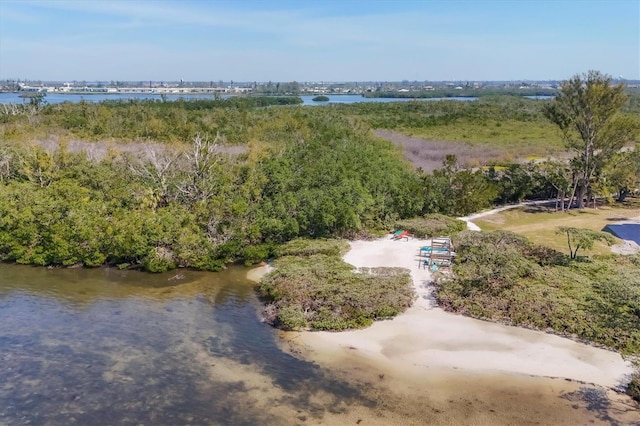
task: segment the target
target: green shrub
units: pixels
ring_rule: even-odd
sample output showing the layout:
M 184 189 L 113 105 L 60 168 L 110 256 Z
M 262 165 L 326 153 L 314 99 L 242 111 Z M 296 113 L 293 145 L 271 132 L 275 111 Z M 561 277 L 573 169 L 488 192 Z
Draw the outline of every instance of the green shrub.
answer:
M 430 238 L 440 236 L 453 236 L 466 229 L 466 222 L 458 219 L 440 214 L 429 214 L 420 218 L 416 218 L 398 221 L 394 224 L 396 229 L 403 229 L 411 233 L 418 238 Z
M 634 399 L 639 402 L 640 402 L 640 373 L 636 373 L 627 387 L 627 393 Z
M 295 330 L 305 328 L 307 324 L 306 318 L 301 306 L 299 305 L 287 305 L 280 308 L 277 314 L 276 321 L 276 325 L 283 329 L 288 330 Z
M 243 260 L 249 265 L 273 255 L 269 244 L 281 244 L 296 238 L 332 238 L 367 234 L 369 229 L 386 229 L 398 217 L 409 217 L 423 210 L 421 180 L 392 143 L 374 137 L 367 126 L 329 108 L 260 108 L 268 105 L 298 105 L 301 98 L 234 97 L 228 100 L 132 101 L 46 105 L 37 115 L 3 116 L 6 120 L 0 130 L 0 259 L 38 265 L 98 265 L 105 263 L 149 266 L 158 272 L 172 266 L 216 270 L 225 262 Z M 282 254 L 341 254 L 347 242 L 294 243 L 282 249 Z M 52 150 L 22 143 L 28 139 L 56 141 L 60 148 Z M 96 141 L 71 148 L 65 139 Z M 153 251 L 162 246 L 173 253 L 169 260 Z M 104 140 L 118 141 L 106 146 Z
M 277 248 L 275 252 L 278 257 L 289 256 L 309 256 L 319 254 L 330 256 L 341 256 L 347 252 L 349 248 L 348 242 L 344 240 L 322 239 L 317 239 L 313 240 L 300 238 L 290 241 Z
M 637 256 L 602 256 L 578 262 L 550 249 L 543 249 L 532 244 L 525 238 L 509 232 L 497 231 L 492 233 L 463 232 L 454 239 L 457 255 L 452 274 L 439 276 L 435 281 L 437 299 L 443 309 L 479 318 L 494 320 L 545 330 L 553 330 L 557 333 L 599 343 L 630 355 L 640 354 L 640 277 L 637 266 Z
M 153 272 L 166 272 L 177 267 L 174 254 L 169 249 L 162 247 L 151 248 L 148 254 L 143 260 L 142 263 L 146 270 Z
M 369 326 L 374 320 L 394 316 L 408 308 L 413 302 L 415 295 L 409 270 L 401 268 L 365 268 L 357 270 L 337 257 L 316 254 L 304 257 L 285 256 L 274 261 L 274 270 L 263 278 L 259 287 L 260 295 L 269 301 L 266 319 L 276 326 L 291 329 L 339 330 Z
M 270 256 L 272 252 L 272 246 L 269 244 L 260 244 L 262 245 L 249 246 L 245 248 L 243 252 L 244 264 L 248 266 L 267 260 Z

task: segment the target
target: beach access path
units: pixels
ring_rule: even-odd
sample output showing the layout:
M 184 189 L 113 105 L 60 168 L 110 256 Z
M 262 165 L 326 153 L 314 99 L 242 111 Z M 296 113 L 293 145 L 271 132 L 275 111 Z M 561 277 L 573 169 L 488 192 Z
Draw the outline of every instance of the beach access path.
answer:
M 337 332 L 298 332 L 293 337 L 297 343 L 313 353 L 327 355 L 356 351 L 360 356 L 407 374 L 423 374 L 433 367 L 461 370 L 470 372 L 507 373 L 568 379 L 618 389 L 628 383 L 634 367 L 615 352 L 581 343 L 552 334 L 475 319 L 446 312 L 436 306 L 430 271 L 418 267 L 417 253 L 420 247 L 429 244 L 428 240 L 411 239 L 399 241 L 387 237 L 372 241 L 353 241 L 343 260 L 357 267 L 403 267 L 410 270 L 417 296 L 416 302 L 405 312 L 390 320 L 376 322 L 366 329 Z

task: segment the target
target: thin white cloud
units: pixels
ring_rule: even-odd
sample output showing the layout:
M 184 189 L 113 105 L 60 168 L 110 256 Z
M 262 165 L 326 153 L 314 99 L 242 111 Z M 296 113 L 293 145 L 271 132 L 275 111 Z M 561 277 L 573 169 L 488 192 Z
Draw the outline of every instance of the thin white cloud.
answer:
M 253 12 L 219 8 L 215 8 L 216 2 L 200 3 L 210 5 L 206 8 L 198 7 L 197 3 L 182 2 L 172 3 L 153 1 L 110 1 L 106 2 L 90 1 L 37 1 L 32 3 L 41 8 L 63 10 L 78 13 L 90 13 L 96 15 L 100 15 L 105 19 L 119 18 L 125 21 L 133 21 L 150 25 L 201 25 L 225 28 L 238 28 L 277 29 L 279 23 L 301 18 L 298 11 L 285 11 L 273 12 L 259 11 Z
M 19 24 L 32 25 L 39 23 L 40 21 L 39 17 L 33 14 L 23 12 L 12 7 L 10 2 L 4 2 L 0 0 L 0 24 L 1 26 L 2 21 L 17 23 Z M 0 26 L 0 30 L 2 29 Z
M 25 19 L 46 20 L 60 12 L 85 19 L 74 25 L 75 32 L 50 30 L 45 38 L 37 31 L 19 35 L 4 32 L 0 45 L 0 78 L 9 76 L 39 78 L 160 79 L 181 78 L 199 80 L 339 80 L 444 79 L 448 78 L 480 79 L 536 78 L 535 73 L 552 78 L 570 66 L 576 73 L 592 63 L 610 64 L 615 64 L 622 69 L 615 74 L 638 75 L 638 42 L 633 40 L 613 46 L 591 41 L 585 49 L 578 38 L 562 38 L 555 28 L 543 27 L 506 36 L 491 28 L 478 32 L 477 25 L 487 25 L 488 15 L 476 14 L 449 15 L 429 13 L 428 7 L 416 14 L 405 9 L 388 13 L 365 13 L 341 16 L 328 14 L 326 10 L 305 8 L 297 10 L 246 10 L 241 6 L 194 2 L 49 1 L 27 2 L 33 13 L 27 16 L 19 6 L 24 3 L 1 0 L 0 28 L 7 17 L 6 10 Z
M 406 12 L 383 14 L 368 14 L 330 17 L 319 14 L 317 9 L 265 11 L 252 11 L 215 8 L 216 3 L 208 3 L 208 8 L 198 7 L 198 3 L 134 2 L 111 1 L 107 2 L 87 1 L 37 1 L 31 3 L 42 9 L 52 9 L 78 13 L 89 13 L 100 16 L 104 23 L 94 26 L 94 31 L 156 27 L 182 25 L 246 31 L 253 33 L 263 33 L 275 37 L 280 41 L 294 46 L 307 47 L 316 47 L 342 45 L 346 43 L 358 43 L 386 45 L 405 42 L 423 37 L 454 23 L 458 25 L 466 18 L 437 15 L 420 16 Z

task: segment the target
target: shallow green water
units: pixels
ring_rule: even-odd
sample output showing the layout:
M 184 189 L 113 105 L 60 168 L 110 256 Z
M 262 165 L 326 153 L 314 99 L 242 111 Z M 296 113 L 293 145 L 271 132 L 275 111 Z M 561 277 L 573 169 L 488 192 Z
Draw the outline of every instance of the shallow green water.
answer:
M 299 360 L 278 349 L 276 331 L 259 321 L 259 303 L 244 268 L 230 269 L 218 274 L 183 271 L 157 275 L 107 269 L 50 269 L 0 264 L 0 424 L 278 424 L 287 419 L 302 422 L 345 410 L 352 404 L 371 408 L 376 404 L 355 387 L 335 378 L 312 363 Z
M 635 424 L 637 406 L 627 399 L 613 402 L 603 389 L 561 380 L 426 369 L 426 376 L 406 377 L 377 367 L 348 348 L 330 362 L 323 362 L 324 368 L 282 351 L 278 345 L 281 340 L 277 332 L 259 320 L 261 306 L 243 268 L 231 268 L 219 274 L 181 271 L 158 275 L 109 269 L 52 269 L 0 264 L 0 425 L 244 425 L 363 424 L 372 425 L 473 424 L 484 425 L 511 424 Z

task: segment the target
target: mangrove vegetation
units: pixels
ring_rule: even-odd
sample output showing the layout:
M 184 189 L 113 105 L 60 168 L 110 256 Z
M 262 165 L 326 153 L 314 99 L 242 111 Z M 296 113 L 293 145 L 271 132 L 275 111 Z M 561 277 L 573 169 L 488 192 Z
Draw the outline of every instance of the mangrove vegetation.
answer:
M 639 182 L 638 151 L 631 149 L 604 154 L 596 143 L 587 174 L 576 172 L 583 163 L 578 155 L 574 162 L 544 161 L 497 162 L 478 157 L 475 167 L 458 161 L 457 151 L 471 144 L 504 148 L 533 155 L 539 150 L 554 153 L 573 147 L 547 117 L 558 102 L 501 96 L 470 102 L 457 101 L 377 103 L 301 107 L 297 97 L 238 97 L 226 99 L 164 101 L 138 100 L 111 102 L 46 104 L 46 99 L 33 99 L 23 105 L 5 106 L 0 112 L 0 258 L 5 261 L 42 265 L 115 265 L 161 272 L 181 266 L 215 271 L 229 262 L 256 263 L 274 256 L 279 245 L 298 238 L 346 238 L 386 232 L 412 218 L 436 213 L 452 216 L 465 215 L 496 204 L 555 197 L 563 200 L 588 179 L 586 195 L 624 199 Z M 374 128 L 447 138 L 451 151 L 436 170 L 421 170 L 407 161 L 410 153 L 374 135 Z M 606 128 L 597 143 L 615 140 L 614 147 L 633 146 L 637 137 L 638 102 L 616 102 L 608 116 L 625 125 L 625 133 Z M 616 89 L 598 74 L 603 93 Z
M 289 242 L 281 247 L 280 253 L 285 255 L 276 260 L 273 265 L 275 269 L 263 278 L 258 289 L 268 303 L 265 312 L 265 317 L 268 322 L 284 329 L 293 330 L 305 329 L 326 330 L 339 330 L 369 326 L 374 320 L 392 317 L 408 308 L 416 297 L 409 270 L 401 268 L 360 268 L 356 270 L 340 258 L 348 249 L 348 245 L 344 241 L 332 240 L 297 240 Z
M 640 185 L 640 150 L 634 149 L 640 127 L 640 95 L 626 94 L 600 73 L 587 73 L 564 83 L 554 100 L 536 100 L 510 96 L 485 96 L 475 101 L 419 101 L 302 107 L 298 97 L 236 97 L 230 99 L 47 104 L 40 96 L 20 105 L 3 105 L 0 109 L 0 261 L 37 265 L 136 268 L 157 273 L 181 267 L 215 271 L 234 261 L 252 265 L 275 257 L 274 268 L 258 289 L 267 304 L 266 319 L 280 328 L 336 330 L 366 326 L 374 320 L 393 316 L 410 306 L 415 297 L 409 272 L 400 268 L 355 269 L 341 260 L 349 239 L 377 236 L 401 228 L 419 237 L 452 235 L 458 254 L 451 273 L 436 280 L 438 302 L 443 308 L 470 316 L 550 331 L 602 344 L 630 355 L 640 354 L 640 262 L 638 256 L 580 256 L 595 240 L 611 241 L 608 235 L 573 227 L 559 228 L 557 238 L 568 241 L 568 255 L 508 232 L 460 233 L 466 225 L 452 218 L 497 205 L 531 199 L 556 199 L 556 211 L 588 207 L 591 203 L 626 203 Z M 434 141 L 442 141 L 445 153 L 432 159 L 439 167 L 423 170 L 415 160 L 429 155 Z M 409 145 L 394 140 L 395 135 L 418 138 Z M 494 150 L 500 157 L 482 154 Z M 637 394 L 637 381 L 629 389 Z

